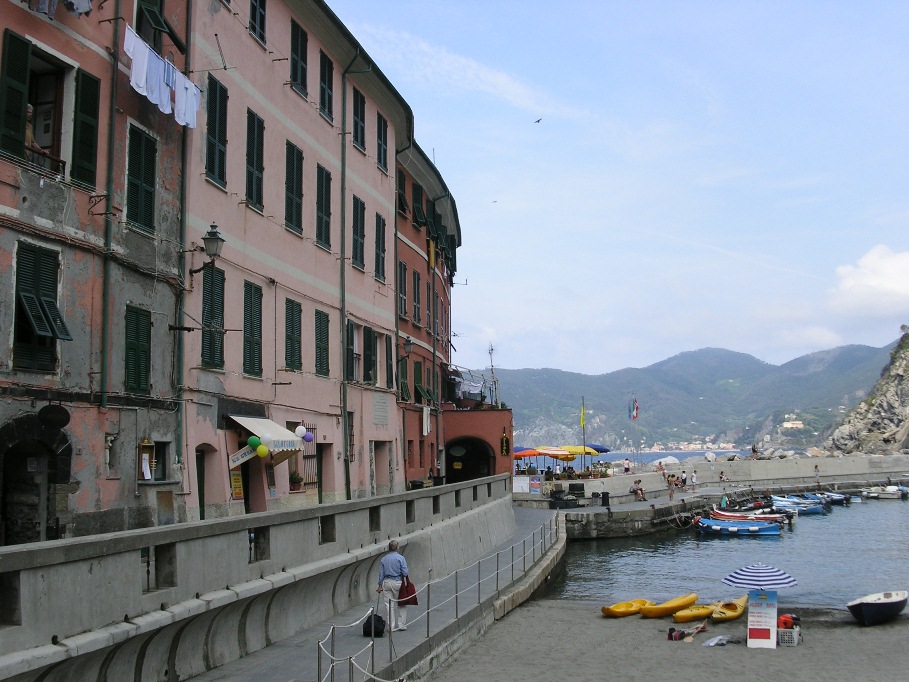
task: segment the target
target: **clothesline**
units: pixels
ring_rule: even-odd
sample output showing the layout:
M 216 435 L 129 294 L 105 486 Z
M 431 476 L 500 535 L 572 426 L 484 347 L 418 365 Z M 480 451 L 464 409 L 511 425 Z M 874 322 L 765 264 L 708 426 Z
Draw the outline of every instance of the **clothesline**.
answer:
M 131 26 L 127 25 L 124 40 L 124 51 L 132 60 L 130 76 L 130 83 L 134 90 L 156 105 L 162 113 L 173 114 L 177 123 L 192 128 L 196 128 L 196 118 L 200 102 L 200 89 L 182 73 L 178 71 L 172 62 L 164 59 L 147 44 L 135 31 Z M 173 92 L 173 103 L 170 97 Z

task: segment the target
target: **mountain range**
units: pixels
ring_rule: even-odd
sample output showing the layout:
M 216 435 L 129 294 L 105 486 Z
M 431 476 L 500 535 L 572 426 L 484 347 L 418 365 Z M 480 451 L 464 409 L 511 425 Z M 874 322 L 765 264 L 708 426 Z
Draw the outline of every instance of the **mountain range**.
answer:
M 500 399 L 514 411 L 515 445 L 530 446 L 579 444 L 583 441 L 580 417 L 582 398 L 586 409 L 583 442 L 602 444 L 615 450 L 651 446 L 658 442 L 668 449 L 678 443 L 730 443 L 745 449 L 753 444 L 795 447 L 818 446 L 859 402 L 869 395 L 889 361 L 895 343 L 883 348 L 850 345 L 808 354 L 781 365 L 772 365 L 747 354 L 712 347 L 683 353 L 644 368 L 629 368 L 595 376 L 550 369 L 495 369 Z M 638 419 L 631 420 L 631 406 L 638 401 Z

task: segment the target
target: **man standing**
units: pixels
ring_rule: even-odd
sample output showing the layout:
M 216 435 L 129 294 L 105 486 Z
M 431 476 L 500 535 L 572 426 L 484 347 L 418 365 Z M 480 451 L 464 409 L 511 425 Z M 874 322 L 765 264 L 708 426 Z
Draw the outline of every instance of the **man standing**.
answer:
M 399 544 L 396 540 L 390 540 L 388 547 L 388 553 L 381 558 L 380 563 L 377 592 L 383 594 L 386 612 L 390 614 L 390 626 L 392 631 L 406 630 L 406 607 L 398 606 L 398 597 L 403 577 L 409 576 L 408 566 L 404 557 L 398 552 Z
M 624 472 L 626 475 L 631 473 L 631 463 L 630 459 L 626 457 L 623 462 L 623 466 Z
M 687 491 L 687 483 L 688 479 L 686 471 L 683 470 L 683 471 L 680 478 L 681 480 L 681 487 L 683 491 Z
M 691 489 L 692 491 L 696 491 L 697 483 L 697 471 L 695 468 L 691 476 Z

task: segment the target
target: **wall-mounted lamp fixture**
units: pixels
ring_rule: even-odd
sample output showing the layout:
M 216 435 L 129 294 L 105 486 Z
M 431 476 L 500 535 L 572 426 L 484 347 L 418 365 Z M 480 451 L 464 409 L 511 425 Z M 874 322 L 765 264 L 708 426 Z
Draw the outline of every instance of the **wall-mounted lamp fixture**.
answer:
M 202 239 L 204 246 L 204 250 L 209 259 L 209 263 L 213 263 L 220 255 L 225 241 L 219 232 L 216 224 L 212 223 L 208 231 Z M 190 275 L 196 274 L 202 271 L 208 264 L 207 262 L 198 268 L 189 270 Z
M 411 338 L 408 335 L 403 342 L 403 349 L 404 353 L 403 358 L 407 358 L 412 352 L 414 348 L 414 344 Z

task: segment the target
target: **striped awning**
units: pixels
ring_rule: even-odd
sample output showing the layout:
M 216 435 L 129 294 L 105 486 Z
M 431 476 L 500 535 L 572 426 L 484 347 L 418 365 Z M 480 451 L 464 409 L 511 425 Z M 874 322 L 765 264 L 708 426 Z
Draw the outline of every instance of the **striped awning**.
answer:
M 303 439 L 270 419 L 230 415 L 229 418 L 248 431 L 259 437 L 269 450 L 272 464 L 276 465 L 288 459 L 304 447 Z M 255 450 L 245 447 L 230 457 L 230 467 L 233 468 L 255 455 Z

